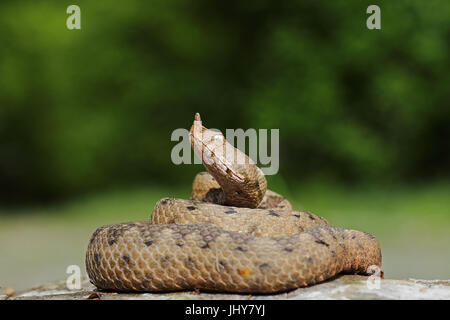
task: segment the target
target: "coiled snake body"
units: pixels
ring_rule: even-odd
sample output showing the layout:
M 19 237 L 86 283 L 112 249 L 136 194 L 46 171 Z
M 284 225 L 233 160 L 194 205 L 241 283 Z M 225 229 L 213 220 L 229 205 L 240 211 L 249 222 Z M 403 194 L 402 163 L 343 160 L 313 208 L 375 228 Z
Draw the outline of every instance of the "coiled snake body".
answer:
M 381 250 L 375 238 L 367 233 L 333 227 L 324 219 L 309 212 L 293 211 L 289 202 L 278 194 L 266 189 L 266 181 L 263 173 L 250 158 L 227 143 L 221 134 L 207 129 L 201 125 L 200 117 L 197 113 L 190 132 L 191 144 L 195 152 L 202 160 L 208 172 L 198 174 L 194 180 L 191 192 L 191 200 L 168 198 L 161 199 L 155 206 L 150 222 L 133 222 L 100 227 L 93 234 L 86 253 L 86 267 L 91 282 L 100 289 L 123 291 L 163 291 L 194 290 L 248 293 L 273 293 L 310 285 L 331 278 L 340 273 L 370 274 L 370 266 L 381 266 Z

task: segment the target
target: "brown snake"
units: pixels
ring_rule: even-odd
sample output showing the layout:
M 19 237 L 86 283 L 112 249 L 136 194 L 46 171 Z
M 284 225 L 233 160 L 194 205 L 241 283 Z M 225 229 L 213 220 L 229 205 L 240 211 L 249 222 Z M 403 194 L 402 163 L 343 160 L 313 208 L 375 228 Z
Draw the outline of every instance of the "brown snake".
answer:
M 333 227 L 324 219 L 309 212 L 293 211 L 289 202 L 276 193 L 266 189 L 267 184 L 263 173 L 250 158 L 230 145 L 221 134 L 201 126 L 201 117 L 197 114 L 190 131 L 191 145 L 204 164 L 209 173 L 201 173 L 196 176 L 191 191 L 191 200 L 168 198 L 161 199 L 155 206 L 150 222 L 133 222 L 100 227 L 93 234 L 86 253 L 86 267 L 91 282 L 100 289 L 123 291 L 163 291 L 194 290 L 248 293 L 271 293 L 289 290 L 317 283 L 333 277 L 340 273 L 370 274 L 371 266 L 381 266 L 381 251 L 377 240 L 367 233 Z

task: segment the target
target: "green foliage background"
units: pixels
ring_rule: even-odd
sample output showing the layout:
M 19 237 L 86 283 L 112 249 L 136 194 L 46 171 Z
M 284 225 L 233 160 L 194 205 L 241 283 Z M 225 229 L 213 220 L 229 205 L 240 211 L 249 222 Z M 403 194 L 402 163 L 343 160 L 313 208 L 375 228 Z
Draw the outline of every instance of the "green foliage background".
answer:
M 449 178 L 450 62 L 450 1 L 376 1 L 382 9 L 382 29 L 371 31 L 365 27 L 367 1 L 289 1 L 131 0 L 119 2 L 78 0 L 82 15 L 82 30 L 68 31 L 66 25 L 68 1 L 1 1 L 0 6 L 0 195 L 2 202 L 50 201 L 116 186 L 127 186 L 144 184 L 189 185 L 194 173 L 202 169 L 197 166 L 174 166 L 170 160 L 170 152 L 175 143 L 170 141 L 170 133 L 177 128 L 189 128 L 195 112 L 200 112 L 206 126 L 217 128 L 280 128 L 280 178 L 288 185 L 319 179 L 347 184 L 409 183 Z
M 334 225 L 369 232 L 377 237 L 383 251 L 383 269 L 387 278 L 449 279 L 450 265 L 448 246 L 450 238 L 450 0 L 329 0 L 259 0 L 255 1 L 167 0 L 129 0 L 125 1 L 85 0 L 1 0 L 0 5 L 0 258 L 0 287 L 11 286 L 18 290 L 67 277 L 66 266 L 76 264 L 84 268 L 84 254 L 91 234 L 99 225 L 147 219 L 158 199 L 168 196 L 187 198 L 194 174 L 205 169 L 200 165 L 173 165 L 170 156 L 175 143 L 170 140 L 173 129 L 190 127 L 195 112 L 200 112 L 205 126 L 224 130 L 228 128 L 280 129 L 280 169 L 277 175 L 268 177 L 269 187 L 287 197 L 297 210 L 308 210 L 324 217 Z M 82 30 L 66 30 L 67 6 L 77 4 L 81 9 Z M 371 3 L 381 7 L 381 30 L 368 30 L 366 9 Z

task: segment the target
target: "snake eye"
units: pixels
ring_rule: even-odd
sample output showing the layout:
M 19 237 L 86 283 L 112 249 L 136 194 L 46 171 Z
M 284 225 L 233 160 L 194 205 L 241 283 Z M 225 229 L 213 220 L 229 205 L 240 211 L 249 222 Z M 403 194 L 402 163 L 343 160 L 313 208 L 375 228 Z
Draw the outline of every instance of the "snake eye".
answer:
M 238 190 L 234 192 L 236 193 L 234 194 L 241 195 L 242 195 L 242 191 Z

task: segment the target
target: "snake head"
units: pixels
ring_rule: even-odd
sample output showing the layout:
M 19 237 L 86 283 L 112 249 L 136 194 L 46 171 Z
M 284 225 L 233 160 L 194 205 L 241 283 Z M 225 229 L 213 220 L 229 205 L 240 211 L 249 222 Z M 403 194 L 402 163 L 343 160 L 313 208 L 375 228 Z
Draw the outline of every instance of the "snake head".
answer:
M 224 191 L 227 205 L 254 208 L 258 206 L 264 196 L 267 187 L 267 183 L 263 173 L 257 166 L 255 162 L 244 153 L 227 142 L 222 133 L 215 130 L 208 129 L 202 125 L 201 116 L 197 113 L 195 116 L 194 122 L 190 129 L 190 143 L 196 155 L 200 158 L 206 169 L 217 181 Z

